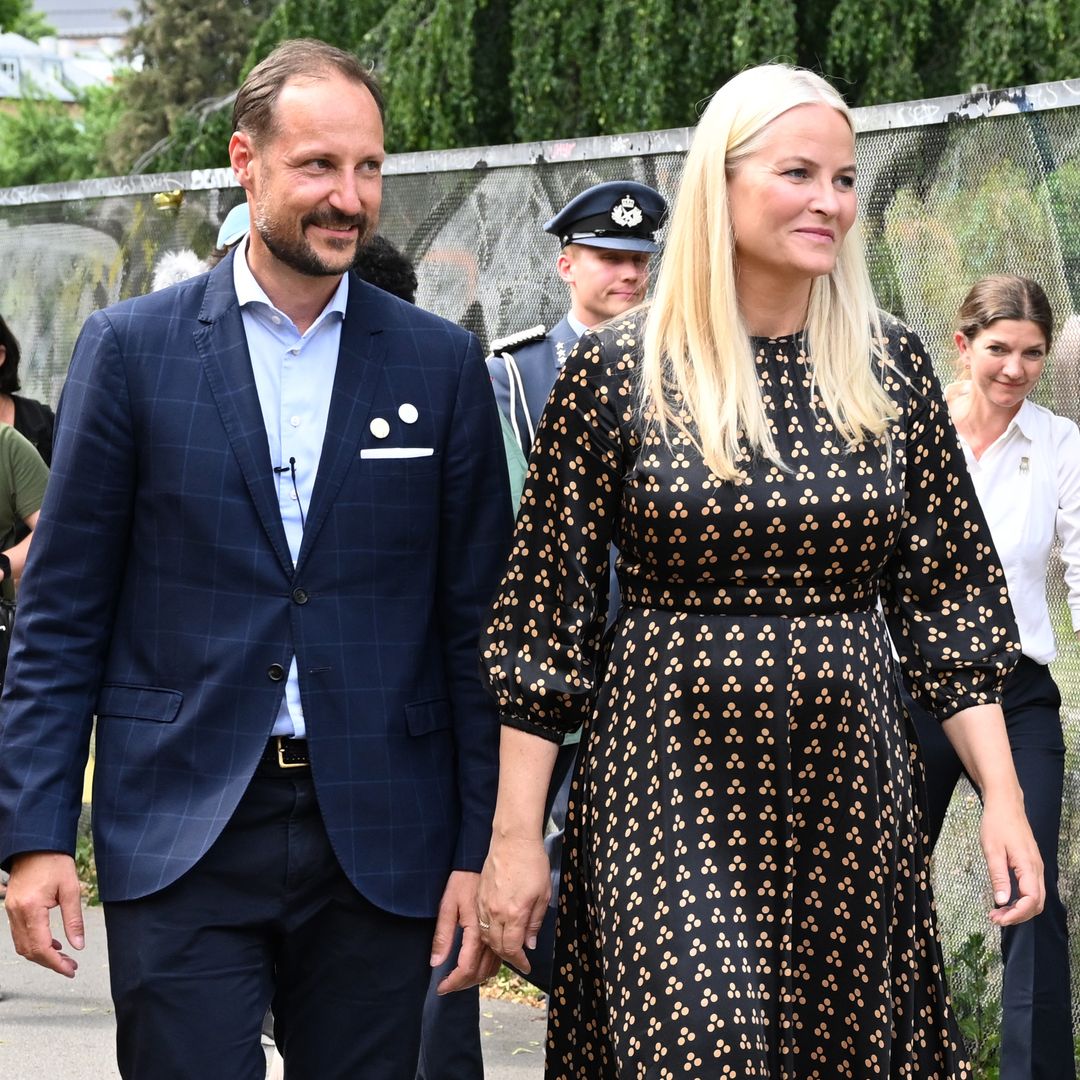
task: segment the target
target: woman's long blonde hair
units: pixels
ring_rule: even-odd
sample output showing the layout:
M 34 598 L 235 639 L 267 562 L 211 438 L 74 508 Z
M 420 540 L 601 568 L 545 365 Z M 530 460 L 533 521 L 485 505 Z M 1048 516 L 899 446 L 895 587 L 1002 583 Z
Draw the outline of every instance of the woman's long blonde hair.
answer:
M 642 387 L 644 414 L 655 419 L 667 441 L 673 428 L 692 440 L 715 475 L 727 481 L 741 476 L 738 461 L 743 448 L 783 466 L 769 427 L 756 376 L 754 356 L 736 293 L 735 247 L 727 190 L 727 173 L 758 148 L 768 124 L 790 109 L 803 104 L 824 104 L 839 111 L 851 125 L 850 114 L 841 96 L 823 79 L 810 71 L 771 63 L 746 70 L 729 81 L 715 95 L 702 116 L 684 166 L 653 299 L 645 323 Z M 828 413 L 849 446 L 883 435 L 897 411 L 870 364 L 871 355 L 883 357 L 882 331 L 857 224 L 848 233 L 832 273 L 812 281 L 806 328 L 818 391 Z

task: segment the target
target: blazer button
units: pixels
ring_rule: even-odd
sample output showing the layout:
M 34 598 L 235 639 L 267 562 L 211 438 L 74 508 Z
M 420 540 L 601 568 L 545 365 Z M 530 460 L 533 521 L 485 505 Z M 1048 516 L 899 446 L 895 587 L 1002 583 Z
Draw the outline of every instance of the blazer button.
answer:
M 292 598 L 295 603 L 301 605 L 305 604 L 309 601 L 309 596 L 303 588 L 295 588 L 292 593 Z
M 273 681 L 277 682 L 282 680 L 285 676 L 285 670 L 283 666 L 277 663 L 273 663 L 268 669 L 267 673 L 269 678 Z

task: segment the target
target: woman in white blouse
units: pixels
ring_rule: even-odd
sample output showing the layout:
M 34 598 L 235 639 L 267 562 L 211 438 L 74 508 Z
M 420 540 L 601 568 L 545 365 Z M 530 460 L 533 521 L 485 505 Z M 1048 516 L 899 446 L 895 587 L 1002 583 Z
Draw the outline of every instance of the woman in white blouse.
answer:
M 1000 275 L 977 281 L 961 306 L 955 335 L 961 379 L 946 390 L 951 415 L 1006 576 L 1024 654 L 1005 684 L 1003 707 L 1016 770 L 1024 792 L 1025 808 L 1045 864 L 1046 901 L 1043 913 L 1026 923 L 1002 929 L 1002 951 L 1004 964 L 1001 1080 L 1065 1080 L 1075 1077 L 1066 915 L 1058 891 L 1058 846 L 1065 754 L 1060 713 L 1061 697 L 1047 666 L 1057 653 L 1046 595 L 1046 577 L 1054 536 L 1061 540 L 1072 630 L 1080 637 L 1080 431 L 1075 423 L 1029 400 L 1042 373 L 1054 330 L 1051 309 L 1043 288 L 1028 278 Z M 926 766 L 931 848 L 935 843 L 962 765 L 935 722 L 915 708 L 914 715 Z

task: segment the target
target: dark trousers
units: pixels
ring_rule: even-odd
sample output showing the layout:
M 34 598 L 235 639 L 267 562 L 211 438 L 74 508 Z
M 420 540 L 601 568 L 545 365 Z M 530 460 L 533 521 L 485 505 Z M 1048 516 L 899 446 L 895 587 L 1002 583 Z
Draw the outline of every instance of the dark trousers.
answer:
M 330 847 L 307 769 L 270 775 L 261 767 L 222 835 L 200 862 L 172 886 L 143 899 L 105 904 L 112 989 L 116 1009 L 118 1061 L 124 1080 L 264 1080 L 266 1065 L 259 1032 L 268 1005 L 273 1007 L 276 1040 L 285 1060 L 287 1080 L 413 1080 L 419 1050 L 421 1011 L 430 975 L 429 956 L 435 920 L 403 918 L 378 909 L 366 901 L 343 875 Z
M 439 997 L 436 992 L 437 985 L 456 967 L 462 932 L 459 928 L 449 959 L 433 972 L 424 1006 L 420 1057 L 415 1080 L 483 1080 L 484 1070 L 479 1024 L 479 991 L 476 986 Z
M 479 996 L 476 988 L 438 997 L 435 992 L 436 984 L 455 967 L 461 932 L 449 959 L 433 976 L 424 1010 L 422 1048 L 416 1080 L 483 1080 L 484 1069 L 479 1028 Z M 555 826 L 544 840 L 552 872 L 553 886 L 552 901 L 537 939 L 537 949 L 526 951 L 531 963 L 531 971 L 525 977 L 545 993 L 549 993 L 552 975 L 556 908 L 569 791 L 577 749 L 576 743 L 560 748 L 552 774 L 545 813 Z
M 1013 760 L 1024 796 L 1025 809 L 1044 862 L 1047 899 L 1043 913 L 1028 922 L 1003 929 L 1001 939 L 1003 962 L 1001 1080 L 1070 1080 L 1075 1077 L 1067 917 L 1058 892 L 1058 851 L 1065 755 L 1060 715 L 1061 697 L 1047 667 L 1024 657 L 1005 683 L 1003 705 Z M 931 850 L 937 841 L 955 785 L 964 769 L 938 724 L 906 697 L 906 702 L 916 727 L 926 771 Z

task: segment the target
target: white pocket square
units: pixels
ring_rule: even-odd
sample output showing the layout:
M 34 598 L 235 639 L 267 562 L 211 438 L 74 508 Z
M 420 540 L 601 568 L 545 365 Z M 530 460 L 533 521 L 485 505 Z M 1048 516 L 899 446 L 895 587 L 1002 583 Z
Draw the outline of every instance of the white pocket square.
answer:
M 360 458 L 415 458 L 432 456 L 434 452 L 431 447 L 378 447 L 361 449 Z

